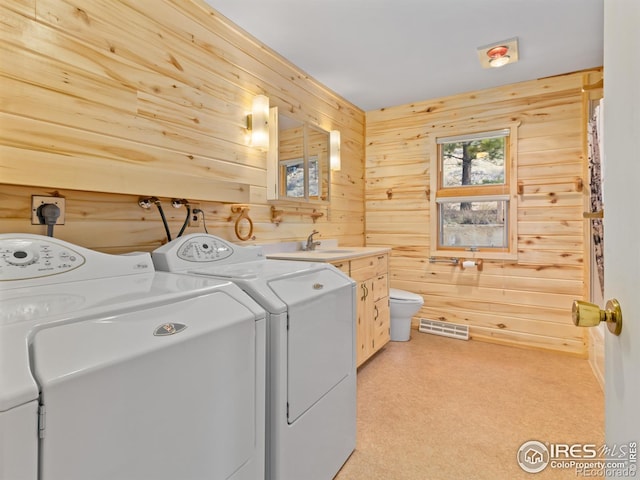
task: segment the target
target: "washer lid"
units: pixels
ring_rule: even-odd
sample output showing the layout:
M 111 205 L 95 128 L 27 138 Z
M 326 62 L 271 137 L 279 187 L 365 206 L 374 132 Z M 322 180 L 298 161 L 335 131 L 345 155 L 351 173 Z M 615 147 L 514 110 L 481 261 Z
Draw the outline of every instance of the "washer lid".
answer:
M 216 277 L 235 280 L 236 279 L 242 279 L 261 278 L 266 280 L 281 277 L 285 275 L 292 275 L 326 268 L 324 264 L 310 262 L 279 260 L 257 260 L 259 261 L 243 262 L 234 264 L 218 265 L 206 265 L 198 266 L 188 269 L 188 273 L 204 275 L 210 275 Z
M 275 293 L 270 284 L 271 280 L 283 278 L 297 278 L 335 268 L 323 263 L 280 260 L 258 260 L 260 261 L 243 262 L 235 264 L 203 266 L 199 269 L 188 270 L 189 274 L 221 279 L 232 281 L 248 294 L 267 311 L 273 314 L 284 313 L 287 309 L 287 299 Z
M 417 294 L 403 290 L 399 289 L 389 288 L 389 298 L 401 302 L 419 302 L 424 303 L 423 297 Z

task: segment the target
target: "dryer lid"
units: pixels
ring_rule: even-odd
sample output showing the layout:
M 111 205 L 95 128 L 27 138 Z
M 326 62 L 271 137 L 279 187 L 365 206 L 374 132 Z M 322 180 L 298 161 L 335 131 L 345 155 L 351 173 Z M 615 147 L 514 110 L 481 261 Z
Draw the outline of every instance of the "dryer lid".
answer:
M 394 300 L 402 302 L 424 302 L 423 297 L 417 294 L 403 290 L 391 288 L 389 290 L 389 297 Z
M 160 305 L 166 305 L 191 299 L 222 290 L 253 313 L 255 321 L 264 317 L 264 311 L 234 284 L 208 278 L 158 272 L 145 274 L 45 285 L 34 288 L 18 288 L 0 292 L 2 307 L 0 311 L 0 413 L 37 398 L 39 389 L 30 371 L 29 349 L 33 338 L 39 331 L 90 319 L 107 318 L 117 313 L 142 311 Z

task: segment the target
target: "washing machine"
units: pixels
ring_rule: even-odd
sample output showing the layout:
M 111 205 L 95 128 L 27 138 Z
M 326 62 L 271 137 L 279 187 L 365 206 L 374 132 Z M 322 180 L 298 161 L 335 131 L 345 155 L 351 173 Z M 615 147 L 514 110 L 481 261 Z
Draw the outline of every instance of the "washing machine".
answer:
M 213 235 L 191 234 L 174 240 L 151 253 L 156 270 L 186 273 L 192 276 L 232 281 L 245 291 L 267 311 L 267 478 L 271 480 L 328 480 L 333 478 L 355 448 L 356 435 L 355 282 L 330 264 L 266 259 L 260 246 L 243 247 L 235 245 Z
M 265 343 L 266 311 L 231 282 L 155 271 L 150 254 L 110 255 L 96 252 L 54 238 L 23 234 L 1 234 L 0 239 L 0 480 L 200 480 L 207 479 L 264 480 Z

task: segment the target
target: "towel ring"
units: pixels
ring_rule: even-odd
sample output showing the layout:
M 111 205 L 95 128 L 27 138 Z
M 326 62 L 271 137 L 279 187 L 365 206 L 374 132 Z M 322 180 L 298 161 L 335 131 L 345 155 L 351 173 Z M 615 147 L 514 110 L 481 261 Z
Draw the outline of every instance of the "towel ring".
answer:
M 234 227 L 235 233 L 238 239 L 244 241 L 251 239 L 253 235 L 253 222 L 248 215 L 248 208 L 244 207 L 239 207 L 235 209 L 232 206 L 232 210 L 235 213 L 240 212 L 240 214 L 236 220 Z M 249 225 L 249 232 L 245 235 L 241 235 L 241 222 L 243 219 L 247 221 Z

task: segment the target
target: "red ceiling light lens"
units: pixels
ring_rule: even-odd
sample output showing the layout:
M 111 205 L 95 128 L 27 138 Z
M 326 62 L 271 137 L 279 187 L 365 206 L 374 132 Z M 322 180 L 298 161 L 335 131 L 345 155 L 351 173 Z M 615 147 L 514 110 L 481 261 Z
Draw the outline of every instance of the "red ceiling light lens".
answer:
M 505 46 L 498 46 L 492 48 L 487 51 L 487 55 L 491 58 L 495 58 L 504 56 L 508 51 L 508 48 Z
M 490 57 L 489 63 L 491 67 L 500 67 L 505 65 L 510 62 L 510 57 L 511 56 L 507 55 L 508 50 L 508 46 L 497 46 L 495 47 L 491 48 L 487 51 L 487 55 Z

